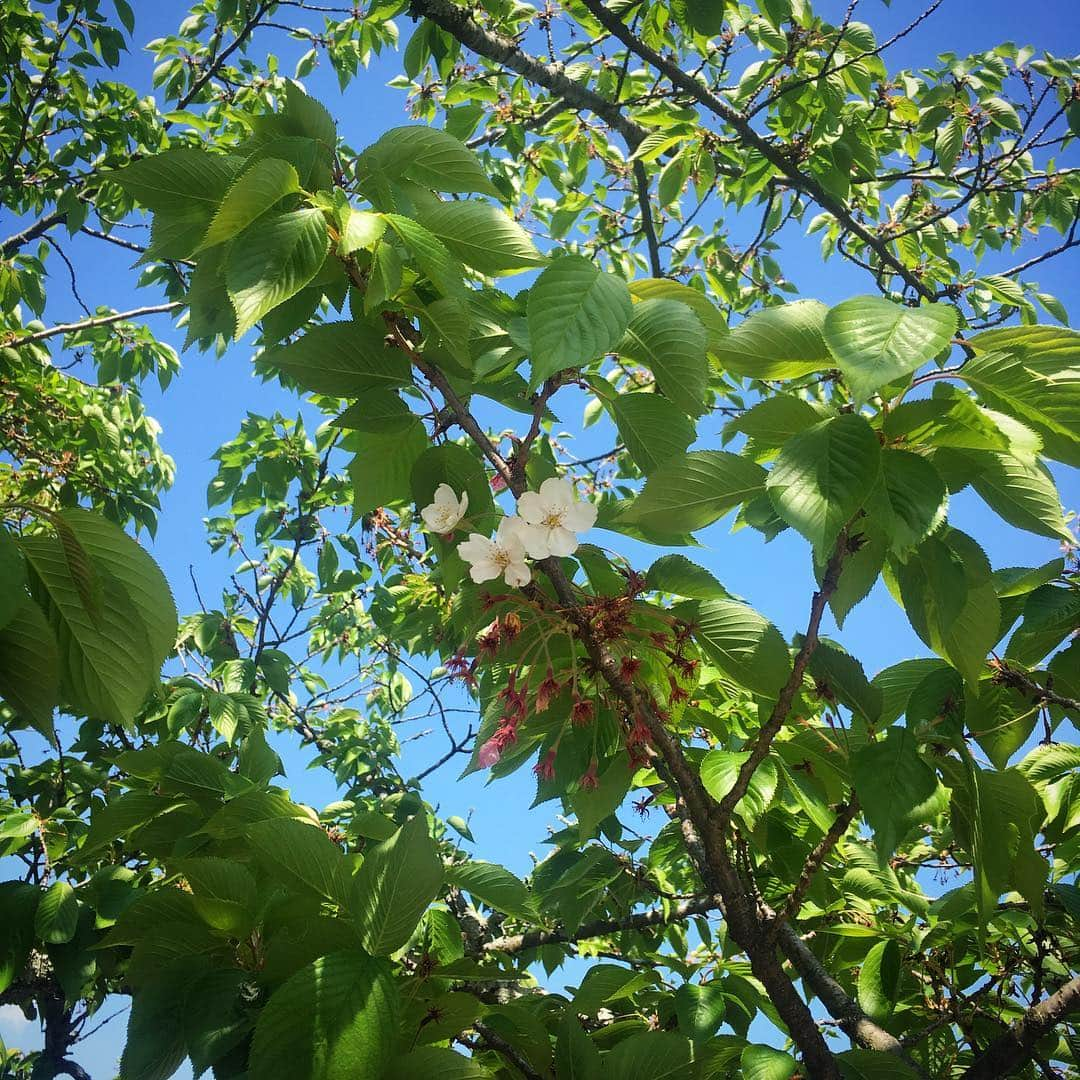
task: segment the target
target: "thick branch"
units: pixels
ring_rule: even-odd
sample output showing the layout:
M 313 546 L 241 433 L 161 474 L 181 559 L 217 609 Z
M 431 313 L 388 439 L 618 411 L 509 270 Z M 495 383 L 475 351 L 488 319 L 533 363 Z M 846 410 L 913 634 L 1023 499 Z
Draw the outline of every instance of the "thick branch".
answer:
M 863 1048 L 904 1057 L 904 1050 L 898 1039 L 870 1019 L 824 967 L 794 929 L 786 923 L 781 923 L 776 931 L 777 943 L 806 983 L 818 997 L 831 1015 L 854 1043 Z
M 1066 1016 L 1080 1010 L 1080 976 L 1076 976 L 1055 993 L 1027 1011 L 1001 1036 L 991 1044 L 963 1074 L 963 1080 L 995 1080 L 1010 1075 L 1033 1057 L 1035 1043 L 1054 1028 Z
M 603 120 L 623 137 L 631 149 L 635 149 L 647 133 L 645 129 L 625 116 L 617 104 L 599 95 L 584 85 L 567 77 L 561 64 L 547 64 L 522 50 L 514 39 L 486 30 L 474 21 L 469 10 L 447 0 L 413 0 L 411 11 L 413 15 L 427 18 L 475 52 L 509 68 L 562 99 L 571 107 L 590 111 Z

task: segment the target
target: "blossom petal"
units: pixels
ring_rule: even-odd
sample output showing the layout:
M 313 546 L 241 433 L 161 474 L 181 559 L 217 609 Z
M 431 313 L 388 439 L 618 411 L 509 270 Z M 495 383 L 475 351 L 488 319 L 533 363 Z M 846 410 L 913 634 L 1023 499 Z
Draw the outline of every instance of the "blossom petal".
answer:
M 577 501 L 570 507 L 565 516 L 564 521 L 565 527 L 577 532 L 585 532 L 592 528 L 597 518 L 597 507 L 591 502 Z
M 447 483 L 440 483 L 436 489 L 434 495 L 434 504 L 453 504 L 456 508 L 458 501 L 457 496 L 453 489 Z
M 481 583 L 495 579 L 499 577 L 502 571 L 500 566 L 492 560 L 481 560 L 471 564 L 470 569 L 470 576 L 475 583 Z
M 552 555 L 559 557 L 564 557 L 570 555 L 577 549 L 579 542 L 576 534 L 567 528 L 557 527 L 547 531 L 547 544 Z
M 523 562 L 511 562 L 505 567 L 504 576 L 507 585 L 514 587 L 520 587 L 528 584 L 531 579 L 531 572 L 529 567 Z
M 519 499 L 517 503 L 518 516 L 530 524 L 540 524 L 545 514 L 545 506 L 541 496 L 534 492 L 526 492 Z
M 477 533 L 472 533 L 467 540 L 460 543 L 457 550 L 460 556 L 468 562 L 476 562 L 490 559 L 495 546 L 491 540 Z
M 534 559 L 540 559 L 548 557 L 551 553 L 548 543 L 548 530 L 542 526 L 522 522 L 517 528 L 517 537 L 528 556 Z
M 550 477 L 543 482 L 539 489 L 539 494 L 543 502 L 554 507 L 566 507 L 573 503 L 575 496 L 574 487 L 569 481 L 558 477 Z

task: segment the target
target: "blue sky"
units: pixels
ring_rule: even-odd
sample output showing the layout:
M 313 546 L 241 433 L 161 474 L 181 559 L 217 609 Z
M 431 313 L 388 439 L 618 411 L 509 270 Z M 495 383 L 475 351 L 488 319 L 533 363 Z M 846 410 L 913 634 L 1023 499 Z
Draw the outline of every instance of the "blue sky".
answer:
M 250 341 L 241 341 L 220 359 L 191 352 L 183 355 L 184 371 L 163 395 L 149 382 L 145 388 L 148 410 L 162 423 L 164 446 L 177 462 L 177 483 L 164 497 L 158 536 L 150 547 L 173 585 L 181 612 L 197 607 L 187 569 L 192 565 L 209 604 L 229 572 L 226 558 L 210 555 L 204 544 L 205 491 L 215 468 L 210 456 L 221 443 L 234 437 L 245 412 L 295 414 L 301 406 L 296 396 L 258 381 L 252 374 Z M 947 0 L 925 26 L 886 55 L 890 68 L 928 63 L 938 49 L 966 53 L 1010 40 L 1067 55 L 1080 44 L 1080 21 L 1070 0 L 1047 0 L 1025 5 L 1005 0 Z M 690 554 L 790 634 L 803 628 L 813 584 L 807 544 L 790 530 L 767 546 L 749 529 L 732 535 L 726 520 L 700 534 L 702 548 Z M 529 812 L 534 789 L 528 772 L 487 787 L 480 775 L 458 781 L 453 767 L 430 778 L 424 793 L 445 815 L 473 813 L 476 853 L 526 874 L 531 864 L 529 853 L 544 854 L 543 840 L 553 805 Z M 391 53 L 354 81 L 343 96 L 328 65 L 317 69 L 304 81 L 307 89 L 327 104 L 348 144 L 361 148 L 390 126 L 408 121 L 403 94 L 384 85 L 399 72 L 400 57 Z M 829 624 L 823 629 L 859 656 L 870 674 L 895 661 L 926 652 L 881 584 L 850 616 L 842 634 Z M 80 288 L 91 307 L 104 303 L 121 310 L 155 301 L 151 293 L 135 291 L 126 253 L 83 236 L 64 244 L 79 273 Z M 980 539 L 995 566 L 1038 565 L 1057 555 L 1057 543 L 998 523 L 969 491 L 953 499 L 949 520 Z M 789 229 L 783 253 L 785 273 L 807 295 L 831 304 L 869 289 L 864 273 L 837 260 L 822 265 L 816 238 L 802 239 Z M 337 797 L 332 780 L 320 773 L 303 771 L 310 757 L 287 739 L 280 742 L 296 798 L 321 806 Z M 1037 268 L 1041 288 L 1058 296 L 1074 316 L 1080 309 L 1075 259 L 1066 258 Z M 136 4 L 138 42 L 172 32 L 185 14 L 184 4 L 144 2 Z M 114 1068 L 122 1033 L 116 1023 L 83 1046 L 79 1058 L 97 1077 Z M 866 1 L 859 14 L 884 39 L 914 16 L 921 7 L 899 0 L 890 7 Z M 48 324 L 80 317 L 67 288 L 62 265 L 52 256 Z M 259 34 L 249 55 L 260 62 L 269 49 L 281 56 L 286 73 L 304 47 L 277 31 Z M 124 59 L 117 76 L 149 94 L 153 59 L 138 51 Z M 13 1045 L 37 1046 L 34 1027 L 0 1009 L 0 1034 Z M 663 552 L 597 532 L 594 542 L 616 546 L 644 566 Z M 408 747 L 403 771 L 420 768 L 443 752 L 434 738 Z M 581 401 L 568 394 L 555 399 L 555 408 L 567 431 L 580 431 Z M 1080 485 L 1075 474 L 1059 468 L 1057 476 L 1066 508 L 1080 507 Z M 575 445 L 579 457 L 612 445 L 605 435 L 591 428 Z M 179 348 L 183 338 L 167 316 L 155 316 L 152 325 L 159 336 Z M 701 445 L 717 445 L 722 420 L 707 417 L 699 427 Z M 752 235 L 758 220 L 752 208 L 743 221 L 728 221 L 736 237 Z M 986 260 L 986 272 L 995 272 L 1015 261 L 1006 254 Z M 0 211 L 0 233 L 10 234 L 17 222 Z M 842 13 L 844 5 L 831 2 L 817 5 L 824 14 Z M 412 28 L 404 16 L 399 22 L 404 47 Z M 511 292 L 525 285 L 527 277 L 504 284 Z M 644 830 L 660 828 L 658 819 L 643 823 Z

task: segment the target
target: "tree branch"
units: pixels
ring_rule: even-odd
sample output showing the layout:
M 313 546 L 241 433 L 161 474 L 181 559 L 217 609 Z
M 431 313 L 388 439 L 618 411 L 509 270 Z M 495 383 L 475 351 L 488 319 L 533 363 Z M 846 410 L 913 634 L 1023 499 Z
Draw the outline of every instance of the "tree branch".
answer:
M 858 237 L 877 254 L 878 258 L 922 297 L 931 301 L 935 299 L 935 294 L 888 249 L 888 244 L 855 219 L 843 202 L 829 194 L 816 179 L 801 171 L 782 150 L 756 131 L 747 117 L 718 96 L 698 78 L 684 71 L 641 40 L 611 11 L 599 0 L 582 0 L 585 7 L 609 32 L 642 59 L 651 64 L 676 86 L 689 94 L 737 132 L 743 144 L 756 150 L 795 186 L 805 192 L 840 222 L 847 231 Z
M 176 301 L 134 309 L 105 316 L 96 317 L 78 322 L 58 325 L 20 337 L 15 337 L 5 343 L 11 347 L 18 347 L 47 339 L 58 335 L 71 333 L 141 317 L 147 315 L 174 311 L 184 306 L 182 302 Z
M 680 902 L 668 910 L 656 908 L 618 918 L 598 919 L 574 929 L 536 930 L 494 939 L 484 944 L 484 952 L 517 952 L 550 944 L 569 943 L 610 935 L 626 931 L 637 930 L 679 922 L 689 917 L 719 910 L 722 905 L 721 897 L 714 895 L 707 895 Z
M 1010 1074 L 1033 1057 L 1035 1044 L 1065 1017 L 1080 1010 L 1080 976 L 1076 976 L 1061 987 L 1058 991 L 1027 1011 L 1008 1028 L 1006 1032 L 993 1042 L 962 1075 L 962 1080 L 997 1080 Z
M 848 552 L 846 527 L 841 532 L 825 570 L 820 588 L 813 596 L 808 624 L 802 645 L 793 663 L 791 674 L 781 691 L 767 721 L 762 727 L 731 789 L 720 801 L 717 816 L 719 829 L 724 832 L 738 803 L 748 790 L 754 773 L 769 752 L 772 743 L 786 721 L 797 693 L 802 685 L 805 672 L 817 644 L 820 624 L 829 599 L 836 590 L 843 561 Z

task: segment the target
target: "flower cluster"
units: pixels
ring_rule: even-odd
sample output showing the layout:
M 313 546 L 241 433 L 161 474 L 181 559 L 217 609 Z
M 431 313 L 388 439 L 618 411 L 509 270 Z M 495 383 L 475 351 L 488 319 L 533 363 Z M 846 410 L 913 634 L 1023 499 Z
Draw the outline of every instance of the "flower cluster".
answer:
M 578 533 L 586 531 L 595 523 L 597 512 L 595 506 L 577 499 L 573 485 L 565 479 L 549 478 L 543 482 L 537 492 L 525 492 L 518 501 L 517 514 L 502 518 L 493 539 L 474 532 L 458 546 L 458 552 L 470 565 L 470 574 L 474 582 L 481 583 L 502 577 L 507 585 L 518 587 L 528 584 L 531 579 L 531 571 L 526 560 L 568 556 L 578 548 Z M 464 517 L 468 504 L 467 492 L 459 498 L 450 486 L 442 483 L 436 490 L 433 502 L 420 512 L 427 528 L 444 535 L 452 534 Z

